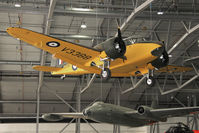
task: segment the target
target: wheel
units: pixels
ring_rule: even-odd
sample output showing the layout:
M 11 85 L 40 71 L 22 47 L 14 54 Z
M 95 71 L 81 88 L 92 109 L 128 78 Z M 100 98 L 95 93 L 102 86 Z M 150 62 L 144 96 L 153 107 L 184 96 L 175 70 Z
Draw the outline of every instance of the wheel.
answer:
M 64 80 L 65 79 L 65 75 L 61 76 L 61 79 Z
M 155 83 L 155 79 L 151 76 L 150 76 L 146 79 L 146 83 L 149 87 L 153 87 Z
M 101 76 L 104 80 L 106 80 L 110 79 L 111 75 L 111 73 L 110 69 L 106 68 L 105 67 L 103 71 L 102 69 Z

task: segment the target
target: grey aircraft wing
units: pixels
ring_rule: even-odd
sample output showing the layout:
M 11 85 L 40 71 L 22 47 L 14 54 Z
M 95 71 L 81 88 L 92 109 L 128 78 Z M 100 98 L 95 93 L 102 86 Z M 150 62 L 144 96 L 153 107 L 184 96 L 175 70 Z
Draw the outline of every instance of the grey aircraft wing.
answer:
M 59 121 L 64 119 L 65 118 L 86 118 L 86 116 L 84 116 L 84 114 L 80 112 L 78 113 L 79 112 L 75 113 L 53 113 L 43 114 L 42 117 L 44 120 L 49 121 Z
M 180 108 L 176 108 L 160 109 L 156 109 L 150 110 L 150 113 L 155 116 L 158 116 L 162 118 L 173 117 L 186 115 L 190 114 L 199 113 L 199 107 L 184 107 Z
M 190 114 L 199 113 L 199 107 L 189 107 L 175 108 L 159 109 L 153 109 L 149 107 L 143 106 L 141 106 L 137 111 L 133 111 L 127 112 L 124 114 L 126 115 L 133 118 L 139 118 L 141 120 L 145 120 L 160 121 L 164 122 L 166 121 L 168 117 L 173 117 L 186 115 Z

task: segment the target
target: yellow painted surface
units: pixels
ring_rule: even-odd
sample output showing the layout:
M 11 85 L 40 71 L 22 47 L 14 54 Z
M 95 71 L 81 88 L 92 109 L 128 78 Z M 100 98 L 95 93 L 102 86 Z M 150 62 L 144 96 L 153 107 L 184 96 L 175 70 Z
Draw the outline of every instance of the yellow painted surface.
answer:
M 112 76 L 128 76 L 132 75 L 135 76 L 135 72 L 137 71 L 141 71 L 142 74 L 144 74 L 148 73 L 148 69 L 154 69 L 154 67 L 149 64 L 148 63 L 157 58 L 151 54 L 151 51 L 161 46 L 159 44 L 151 43 L 136 43 L 128 46 L 127 45 L 127 49 L 125 55 L 127 59 L 128 60 L 124 60 L 120 58 L 116 59 L 113 61 L 111 61 L 110 69 L 112 73 Z M 96 63 L 97 66 L 104 64 L 102 63 L 104 62 L 100 61 L 100 58 L 105 58 L 106 56 L 105 52 L 103 51 L 100 55 L 100 56 L 93 59 L 92 61 Z M 87 62 L 89 63 L 85 65 L 90 65 L 91 62 Z
M 53 75 L 63 74 L 68 75 L 79 75 L 92 73 L 88 71 L 80 68 L 74 69 L 73 69 L 71 64 L 68 64 L 64 66 L 65 67 L 57 71 L 52 72 Z
M 98 75 L 101 71 L 100 69 L 96 67 L 87 66 L 85 65 L 88 61 L 89 62 L 101 54 L 99 53 L 101 52 L 88 48 L 69 42 L 61 40 L 42 34 L 25 29 L 21 28 L 13 27 L 11 27 L 7 29 L 8 34 L 9 34 L 14 37 L 23 41 L 36 47 L 44 50 L 50 53 L 55 57 L 60 59 L 66 62 L 74 65 L 86 70 L 88 70 L 93 73 L 98 73 Z M 50 42 L 58 42 L 60 45 L 57 47 L 51 47 L 47 45 Z
M 161 68 L 158 70 L 156 71 L 159 72 L 169 72 L 167 73 L 181 72 L 191 71 L 194 69 L 190 67 L 176 66 L 168 65 L 168 66 Z
M 41 66 L 34 67 L 34 69 L 41 71 L 49 71 L 53 74 L 60 74 L 73 75 L 77 74 L 78 75 L 90 73 L 94 73 L 101 74 L 101 69 L 94 66 L 90 66 L 91 62 L 95 62 L 97 66 L 102 66 L 103 62 L 99 59 L 107 57 L 106 56 L 105 52 L 100 52 L 96 50 L 79 45 L 69 42 L 58 39 L 48 36 L 35 32 L 26 29 L 18 28 L 8 28 L 7 33 L 14 37 L 32 45 L 36 47 L 44 50 L 50 53 L 55 57 L 60 59 L 68 63 L 64 68 L 57 68 L 53 67 Z M 154 69 L 154 67 L 149 63 L 158 57 L 156 57 L 151 54 L 151 51 L 161 46 L 155 43 L 135 43 L 127 46 L 125 56 L 128 60 L 124 60 L 120 58 L 111 61 L 110 68 L 112 76 L 119 76 L 123 77 L 128 76 L 132 76 L 130 75 L 137 76 L 142 75 L 148 73 L 148 69 Z M 175 68 L 171 66 L 166 68 L 161 69 L 158 71 L 162 72 L 170 70 L 174 71 L 187 71 L 189 68 Z M 60 45 L 54 46 L 48 46 L 52 42 L 57 42 L 55 43 Z M 76 70 L 72 70 L 72 64 L 79 68 Z M 135 75 L 135 71 L 139 71 L 142 73 Z
M 50 72 L 57 71 L 61 70 L 62 68 L 53 67 L 47 66 L 33 66 L 33 70 L 34 69 L 38 71 Z

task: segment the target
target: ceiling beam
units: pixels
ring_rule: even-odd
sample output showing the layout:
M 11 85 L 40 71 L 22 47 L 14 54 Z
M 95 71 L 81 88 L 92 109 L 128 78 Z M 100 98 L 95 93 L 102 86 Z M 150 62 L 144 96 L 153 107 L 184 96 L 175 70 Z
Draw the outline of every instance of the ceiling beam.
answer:
M 199 24 L 197 24 L 197 25 L 187 31 L 178 41 L 174 44 L 172 48 L 169 49 L 168 54 L 171 54 L 173 51 L 174 50 L 181 44 L 182 44 L 182 43 L 188 36 L 194 32 L 199 29 Z
M 135 16 L 136 16 L 140 13 L 146 8 L 147 8 L 150 3 L 154 1 L 155 0 L 146 0 L 145 2 L 133 10 L 126 20 L 124 21 L 120 28 L 121 32 L 126 30 L 127 27 L 133 23 L 129 23 L 132 22 L 134 20 Z
M 0 60 L 0 65 L 40 65 L 40 62 L 38 61 L 23 61 L 9 60 Z M 49 65 L 50 63 L 51 62 L 47 62 L 45 63 Z
M 199 21 L 199 13 L 194 13 L 186 11 L 182 12 L 177 12 L 179 13 L 173 12 L 166 12 L 162 15 L 158 15 L 154 8 L 153 11 L 147 11 L 145 10 L 142 14 L 137 14 L 139 13 L 144 10 L 147 6 L 147 3 L 143 8 L 141 4 L 140 9 L 135 10 L 134 9 L 132 13 L 132 9 L 130 10 L 121 10 L 117 11 L 115 10 L 99 9 L 81 8 L 72 8 L 68 7 L 61 9 L 55 9 L 54 11 L 54 15 L 61 16 L 65 15 L 70 16 L 88 17 L 92 17 L 96 18 L 96 14 L 98 18 L 123 18 L 127 17 L 132 14 L 132 15 L 133 17 L 136 12 L 136 19 L 149 20 L 152 16 L 152 20 L 163 19 L 163 20 L 167 19 L 174 20 L 186 21 L 190 20 L 195 21 Z M 3 13 L 15 13 L 34 14 L 48 14 L 48 8 L 46 7 L 32 8 L 34 7 L 28 6 L 24 6 L 20 8 L 13 7 L 9 6 L 0 6 L 0 12 Z
M 37 111 L 36 126 L 36 133 L 39 133 L 39 122 L 40 106 L 40 91 L 43 84 L 43 82 L 44 72 L 40 71 L 39 74 L 39 81 L 37 91 L 37 108 L 36 113 Z M 50 31 L 52 16 L 53 18 L 53 13 L 55 8 L 56 2 L 58 0 L 51 0 L 50 3 L 49 11 L 48 12 L 46 25 L 45 30 L 45 34 L 48 35 L 49 35 Z M 42 67 L 44 64 L 45 66 L 46 56 L 46 52 L 43 50 L 42 50 L 40 63 Z

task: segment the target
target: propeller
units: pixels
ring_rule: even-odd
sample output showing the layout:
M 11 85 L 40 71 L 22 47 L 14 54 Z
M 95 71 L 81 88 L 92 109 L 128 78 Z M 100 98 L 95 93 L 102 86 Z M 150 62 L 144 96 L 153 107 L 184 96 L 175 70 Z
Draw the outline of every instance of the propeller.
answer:
M 118 27 L 118 35 L 117 36 L 121 39 L 122 39 L 120 27 Z

